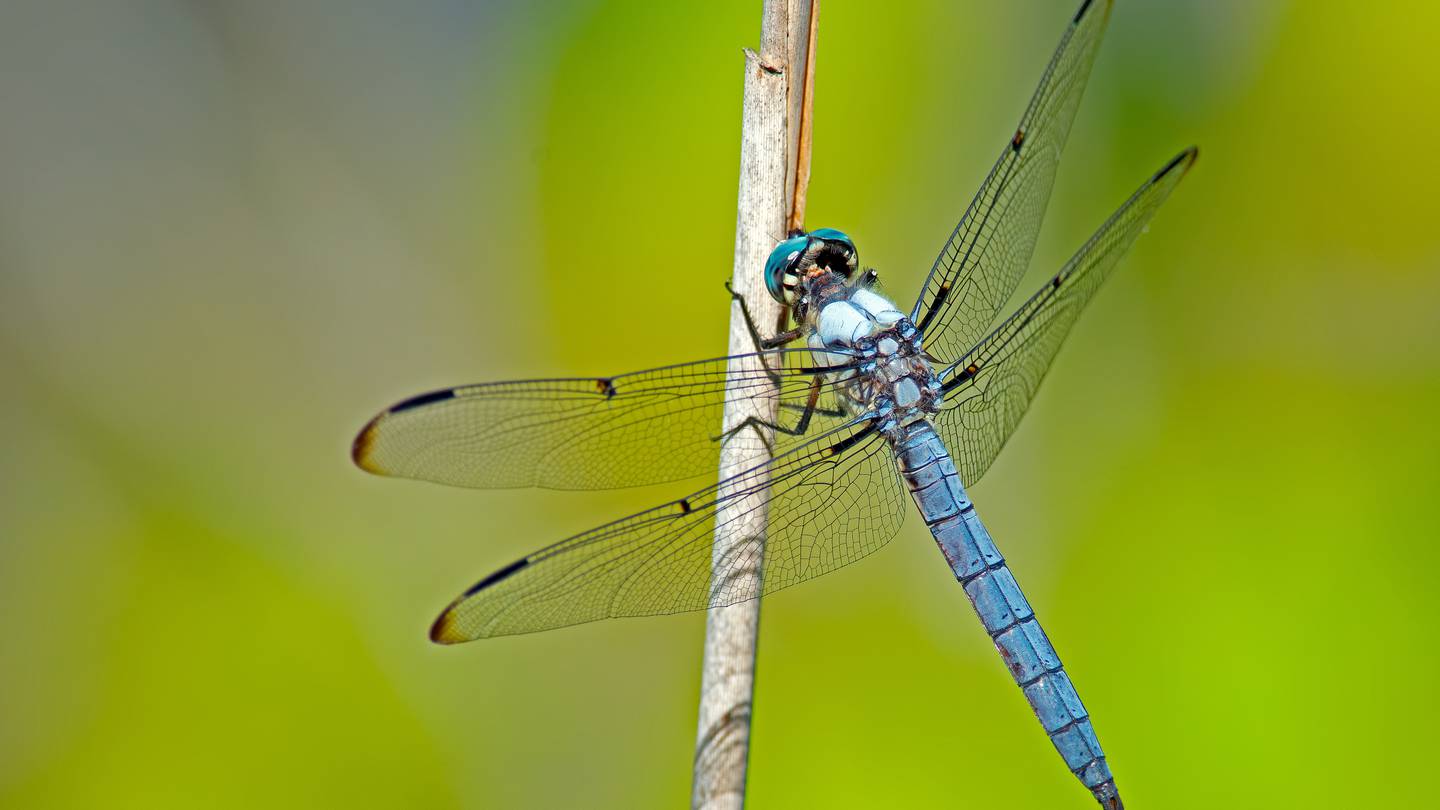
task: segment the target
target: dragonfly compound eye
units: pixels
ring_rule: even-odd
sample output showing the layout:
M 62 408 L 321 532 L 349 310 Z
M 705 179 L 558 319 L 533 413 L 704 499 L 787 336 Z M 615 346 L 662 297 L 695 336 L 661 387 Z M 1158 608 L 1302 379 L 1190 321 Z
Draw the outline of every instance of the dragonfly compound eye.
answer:
M 858 268 L 858 252 L 853 242 L 848 235 L 841 231 L 831 228 L 823 228 L 810 232 L 810 236 L 815 239 L 824 240 L 826 249 L 824 252 L 834 259 L 838 259 L 841 266 L 837 266 L 835 261 L 828 262 L 830 269 L 842 274 L 848 278 L 854 276 Z
M 809 243 L 809 236 L 799 235 L 780 242 L 772 252 L 767 260 L 765 270 L 765 280 L 767 291 L 779 302 L 787 304 L 791 303 L 799 280 L 798 266 L 805 253 Z

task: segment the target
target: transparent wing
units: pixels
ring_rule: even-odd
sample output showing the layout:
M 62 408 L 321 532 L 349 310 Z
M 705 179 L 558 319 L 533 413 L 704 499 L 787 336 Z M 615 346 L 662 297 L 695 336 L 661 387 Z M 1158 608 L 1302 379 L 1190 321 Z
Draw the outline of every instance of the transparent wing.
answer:
M 1029 264 L 1054 181 L 1056 169 L 1110 13 L 1111 0 L 1084 0 L 1058 45 L 1019 124 L 932 267 L 910 318 L 925 336 L 933 356 L 952 363 L 988 329 Z
M 442 389 L 407 399 L 380 413 L 361 430 L 352 447 L 355 464 L 372 473 L 478 488 L 537 486 L 555 489 L 608 489 L 673 481 L 716 472 L 721 441 L 728 426 L 721 426 L 728 375 L 733 375 L 732 396 L 779 402 L 779 424 L 795 429 L 813 396 L 817 410 L 805 431 L 810 435 L 835 425 L 838 414 L 833 387 L 820 373 L 835 369 L 836 358 L 799 348 L 707 360 L 609 377 L 512 381 Z M 746 428 L 723 439 L 751 445 L 767 442 L 779 453 L 804 437 Z
M 896 533 L 906 513 L 906 498 L 888 444 L 867 422 L 841 426 L 798 446 L 779 457 L 683 498 L 566 539 L 497 571 L 470 588 L 444 611 L 431 630 L 432 640 L 445 643 L 544 630 L 611 617 L 663 614 L 727 605 L 761 596 L 834 570 L 876 551 Z M 741 551 L 719 566 L 711 566 L 718 509 L 725 525 L 747 521 L 757 509 L 768 509 L 766 542 L 762 563 L 758 544 L 741 544 Z M 742 574 L 761 564 L 761 582 Z
M 1198 153 L 1193 147 L 1176 156 L 1128 199 L 1047 283 L 957 363 L 941 373 L 946 405 L 935 422 L 953 455 L 962 479 L 969 485 L 980 479 L 1022 418 L 1051 363 L 1053 357 L 1083 309 L 1195 161 Z

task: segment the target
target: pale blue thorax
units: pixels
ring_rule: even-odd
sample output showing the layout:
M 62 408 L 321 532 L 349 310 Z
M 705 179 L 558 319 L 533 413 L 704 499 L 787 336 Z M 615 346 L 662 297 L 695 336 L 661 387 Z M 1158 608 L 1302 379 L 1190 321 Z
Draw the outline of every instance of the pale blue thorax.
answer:
M 848 295 L 827 301 L 813 318 L 813 329 L 807 343 L 813 349 L 838 348 L 844 351 L 821 354 L 822 362 L 843 366 L 858 353 L 866 360 L 857 369 L 844 372 L 836 378 L 842 382 L 846 405 L 854 412 L 881 407 L 893 408 L 897 424 L 901 425 L 926 416 L 925 389 L 932 389 L 932 397 L 939 397 L 929 362 L 921 355 L 915 333 L 906 316 L 895 304 L 872 290 L 858 287 L 847 289 Z

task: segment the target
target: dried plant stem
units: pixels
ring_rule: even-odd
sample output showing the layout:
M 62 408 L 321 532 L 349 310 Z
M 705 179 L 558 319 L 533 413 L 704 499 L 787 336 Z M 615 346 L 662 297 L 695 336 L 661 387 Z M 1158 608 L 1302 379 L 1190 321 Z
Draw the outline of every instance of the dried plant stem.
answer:
M 746 300 L 758 325 L 778 323 L 782 309 L 765 291 L 762 270 L 769 252 L 786 231 L 803 223 L 806 185 L 809 177 L 810 100 L 813 77 L 817 0 L 764 0 L 760 54 L 746 50 L 737 228 L 732 288 Z M 754 599 L 708 612 L 691 805 L 706 810 L 737 810 L 744 806 L 760 600 Z M 761 593 L 767 512 L 759 495 L 731 502 L 718 513 L 713 562 L 717 580 L 712 587 Z M 765 462 L 763 447 L 757 456 L 752 443 L 732 442 L 721 449 L 720 480 Z M 740 393 L 726 397 L 724 424 L 737 425 L 751 415 L 773 423 L 777 415 L 772 402 L 760 403 Z M 733 356 L 755 351 L 738 303 L 732 305 L 728 348 Z M 758 362 L 732 361 L 732 375 L 749 365 L 758 370 Z

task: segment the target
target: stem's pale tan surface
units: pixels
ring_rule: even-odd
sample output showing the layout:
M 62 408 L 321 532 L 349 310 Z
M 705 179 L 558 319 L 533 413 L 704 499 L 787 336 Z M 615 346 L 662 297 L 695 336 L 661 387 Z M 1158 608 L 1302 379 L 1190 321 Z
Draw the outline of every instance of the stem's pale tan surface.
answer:
M 808 66 L 813 65 L 814 0 L 765 0 L 760 54 L 746 50 L 737 228 L 732 286 L 748 303 L 757 324 L 767 331 L 779 318 L 781 306 L 766 293 L 762 270 L 769 252 L 790 226 L 803 221 L 804 183 L 808 181 Z M 708 613 L 691 804 L 705 810 L 737 810 L 744 805 L 760 599 L 753 599 Z M 728 579 L 711 587 L 760 593 L 767 513 L 752 496 L 728 505 L 718 513 L 712 565 Z M 756 443 L 734 442 L 723 447 L 719 473 L 722 480 L 767 460 L 762 447 L 756 455 Z M 751 415 L 773 422 L 777 416 L 773 406 L 739 394 L 727 398 L 723 424 L 735 426 Z M 755 351 L 738 303 L 732 305 L 728 353 L 735 355 Z M 732 361 L 732 374 L 745 361 Z
M 790 121 L 787 125 L 791 139 L 791 149 L 787 177 L 787 192 L 791 198 L 786 231 L 804 227 L 806 202 L 811 163 L 811 140 L 815 63 L 819 8 L 819 0 L 809 0 L 808 9 L 803 9 L 792 19 L 790 61 L 796 71 L 803 69 L 802 81 L 798 85 L 793 82 L 787 87 Z

